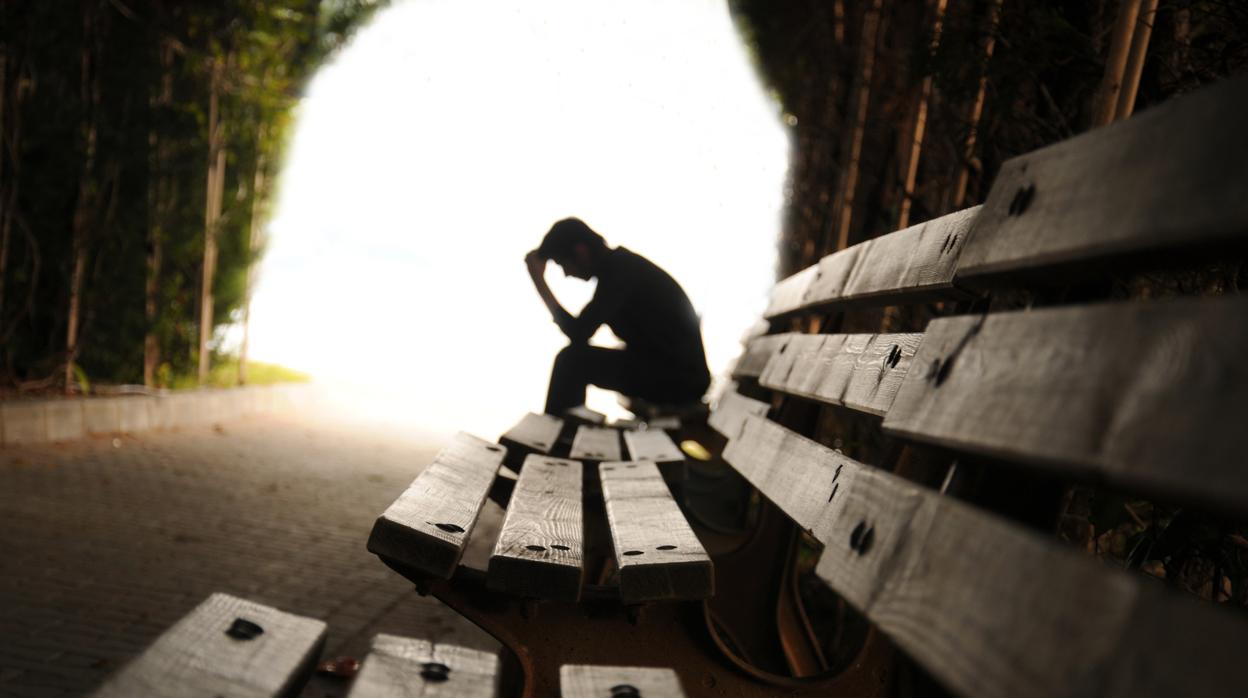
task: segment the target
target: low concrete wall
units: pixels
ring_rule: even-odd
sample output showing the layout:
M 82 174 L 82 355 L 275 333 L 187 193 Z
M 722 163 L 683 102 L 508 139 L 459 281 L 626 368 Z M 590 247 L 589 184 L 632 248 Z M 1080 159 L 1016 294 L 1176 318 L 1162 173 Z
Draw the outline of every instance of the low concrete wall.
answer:
M 152 396 L 125 396 L 0 402 L 0 444 L 6 446 L 22 444 L 74 440 L 90 435 L 104 435 L 141 432 L 149 430 L 204 425 L 251 415 L 296 409 L 313 398 L 313 387 L 307 384 L 284 384 L 230 389 L 209 389 Z

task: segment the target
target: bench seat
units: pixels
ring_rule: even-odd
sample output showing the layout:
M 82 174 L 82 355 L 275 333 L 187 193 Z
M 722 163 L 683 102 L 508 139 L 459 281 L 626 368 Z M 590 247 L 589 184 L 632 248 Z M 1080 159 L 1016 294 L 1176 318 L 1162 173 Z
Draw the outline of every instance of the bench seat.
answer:
M 350 698 L 392 698 L 402 696 L 439 696 L 471 698 L 493 698 L 499 694 L 500 664 L 497 654 L 454 645 L 379 633 L 372 641 L 371 649 L 352 685 Z

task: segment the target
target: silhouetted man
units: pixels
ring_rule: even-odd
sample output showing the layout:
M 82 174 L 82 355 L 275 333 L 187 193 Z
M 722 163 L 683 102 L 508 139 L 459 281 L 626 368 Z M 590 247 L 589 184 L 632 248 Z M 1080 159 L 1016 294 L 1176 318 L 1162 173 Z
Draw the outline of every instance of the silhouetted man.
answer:
M 536 289 L 570 344 L 557 354 L 552 370 L 544 412 L 555 416 L 584 403 L 586 387 L 590 384 L 657 403 L 698 402 L 707 389 L 710 381 L 698 319 L 685 292 L 671 276 L 650 261 L 622 247 L 609 248 L 602 237 L 577 218 L 568 218 L 555 223 L 537 248 L 527 254 L 525 260 Z M 585 280 L 598 278 L 595 294 L 578 316 L 572 316 L 555 298 L 543 278 L 547 260 L 556 262 L 566 275 Z M 621 350 L 588 345 L 589 340 L 601 324 L 606 324 L 626 346 Z

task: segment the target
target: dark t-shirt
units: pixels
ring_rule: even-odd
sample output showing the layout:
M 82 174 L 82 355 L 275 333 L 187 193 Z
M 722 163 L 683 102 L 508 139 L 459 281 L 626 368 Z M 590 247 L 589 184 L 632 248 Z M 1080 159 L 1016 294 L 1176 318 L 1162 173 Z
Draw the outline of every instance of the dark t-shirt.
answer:
M 605 323 L 618 338 L 624 342 L 628 351 L 635 354 L 658 371 L 688 379 L 691 384 L 707 383 L 709 376 L 698 318 L 685 292 L 667 272 L 645 258 L 619 246 L 608 251 L 596 270 L 597 286 L 594 296 L 577 318 L 565 311 L 554 320 L 572 342 L 585 342 Z

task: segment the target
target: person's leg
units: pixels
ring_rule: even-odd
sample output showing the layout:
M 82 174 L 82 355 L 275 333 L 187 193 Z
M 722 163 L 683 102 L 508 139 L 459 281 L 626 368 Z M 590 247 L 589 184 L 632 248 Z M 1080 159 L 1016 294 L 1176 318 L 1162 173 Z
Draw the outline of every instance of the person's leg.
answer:
M 627 393 L 634 383 L 632 361 L 625 351 L 581 344 L 575 344 L 565 347 L 556 357 L 552 368 L 545 408 L 547 414 L 561 416 L 569 408 L 584 404 L 586 387 L 591 384 L 603 388 Z

